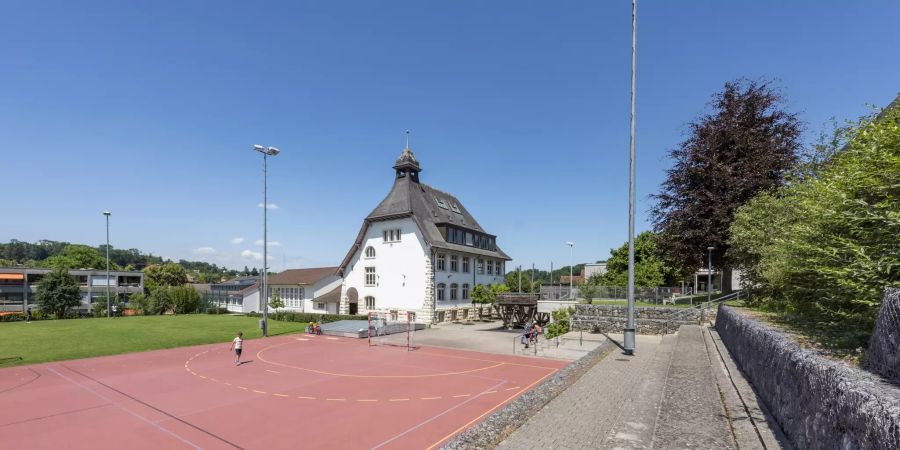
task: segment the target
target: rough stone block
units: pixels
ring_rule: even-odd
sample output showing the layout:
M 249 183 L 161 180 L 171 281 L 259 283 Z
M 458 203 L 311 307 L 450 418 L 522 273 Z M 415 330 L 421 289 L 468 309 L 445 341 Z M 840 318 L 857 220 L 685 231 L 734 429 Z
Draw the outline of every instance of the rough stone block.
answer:
M 886 288 L 882 305 L 880 309 L 875 328 L 870 340 L 869 352 L 866 364 L 867 369 L 884 377 L 894 383 L 900 385 L 900 288 Z

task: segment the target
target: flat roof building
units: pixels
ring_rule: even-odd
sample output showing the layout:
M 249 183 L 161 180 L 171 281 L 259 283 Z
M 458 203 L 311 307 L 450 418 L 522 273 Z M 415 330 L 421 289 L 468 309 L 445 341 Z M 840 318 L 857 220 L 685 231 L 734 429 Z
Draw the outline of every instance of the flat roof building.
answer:
M 106 277 L 106 270 L 86 269 L 69 269 L 69 274 L 75 278 L 79 286 L 82 297 L 82 305 L 75 310 L 90 310 L 91 304 L 97 301 L 106 301 L 107 284 L 111 294 L 121 301 L 126 301 L 131 294 L 138 292 L 143 292 L 144 282 L 144 273 L 139 271 L 125 271 L 109 270 L 109 281 Z M 37 285 L 44 276 L 54 270 L 45 268 L 7 267 L 0 267 L 0 312 L 24 312 L 26 308 L 36 308 L 34 299 L 37 289 Z

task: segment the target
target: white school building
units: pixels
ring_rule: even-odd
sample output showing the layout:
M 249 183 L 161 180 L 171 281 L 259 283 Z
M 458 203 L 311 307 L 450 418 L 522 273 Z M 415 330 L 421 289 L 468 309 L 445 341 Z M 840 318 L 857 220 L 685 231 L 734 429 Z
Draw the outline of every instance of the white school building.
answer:
M 409 148 L 405 148 L 393 167 L 395 175 L 393 186 L 383 201 L 365 218 L 355 241 L 335 273 L 341 280 L 338 311 L 343 314 L 361 314 L 367 311 L 413 311 L 418 323 L 432 323 L 469 317 L 474 314 L 470 295 L 475 286 L 504 282 L 505 264 L 511 259 L 497 246 L 496 237 L 485 231 L 456 197 L 420 182 L 421 166 Z

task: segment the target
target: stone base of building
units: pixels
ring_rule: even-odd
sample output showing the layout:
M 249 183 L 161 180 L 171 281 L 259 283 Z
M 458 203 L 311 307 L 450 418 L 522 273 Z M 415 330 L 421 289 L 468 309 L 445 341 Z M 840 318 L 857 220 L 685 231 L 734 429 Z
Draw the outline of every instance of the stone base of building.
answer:
M 435 311 L 432 323 L 448 323 L 464 321 L 479 320 L 489 320 L 493 318 L 493 309 L 489 306 L 481 306 L 473 307 L 459 307 L 440 309 Z

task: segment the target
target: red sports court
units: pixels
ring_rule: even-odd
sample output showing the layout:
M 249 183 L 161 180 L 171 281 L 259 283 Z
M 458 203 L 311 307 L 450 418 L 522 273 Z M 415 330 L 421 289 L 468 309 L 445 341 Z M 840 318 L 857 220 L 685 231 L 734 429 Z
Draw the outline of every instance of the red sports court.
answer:
M 0 427 L 3 431 L 2 448 L 260 448 L 433 449 L 556 372 L 566 362 L 429 347 L 412 350 L 382 346 L 370 347 L 365 340 L 324 336 L 294 335 L 245 342 L 244 365 L 235 366 L 227 343 L 0 369 Z

